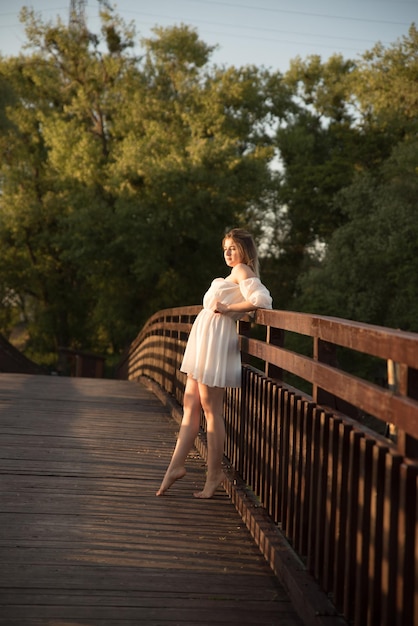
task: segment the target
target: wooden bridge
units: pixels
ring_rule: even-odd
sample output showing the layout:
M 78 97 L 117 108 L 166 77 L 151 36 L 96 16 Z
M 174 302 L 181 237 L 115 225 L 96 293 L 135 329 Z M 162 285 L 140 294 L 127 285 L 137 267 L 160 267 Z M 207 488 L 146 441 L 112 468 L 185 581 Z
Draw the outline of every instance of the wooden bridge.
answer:
M 169 460 L 181 411 L 184 377 L 178 368 L 190 326 L 200 306 L 161 311 L 150 319 L 122 360 L 117 380 L 0 374 L 0 625 L 9 626 L 207 625 L 219 625 L 416 626 L 418 622 L 417 440 L 418 436 L 418 335 L 339 320 L 279 311 L 257 311 L 255 323 L 240 323 L 240 338 L 244 364 L 242 389 L 226 393 L 225 414 L 227 433 L 224 488 L 210 501 L 195 500 L 190 494 L 203 480 L 205 448 L 204 420 L 187 476 L 160 499 L 154 495 Z M 346 350 L 365 354 L 379 374 L 373 382 L 343 369 Z

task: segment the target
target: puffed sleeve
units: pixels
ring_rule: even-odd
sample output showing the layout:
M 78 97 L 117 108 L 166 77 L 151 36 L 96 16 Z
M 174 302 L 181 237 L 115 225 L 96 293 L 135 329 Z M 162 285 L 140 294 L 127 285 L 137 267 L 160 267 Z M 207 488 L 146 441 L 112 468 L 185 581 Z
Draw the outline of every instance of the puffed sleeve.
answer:
M 251 304 L 258 308 L 271 309 L 272 307 L 272 299 L 269 291 L 256 276 L 240 281 L 239 286 L 245 301 L 251 302 Z

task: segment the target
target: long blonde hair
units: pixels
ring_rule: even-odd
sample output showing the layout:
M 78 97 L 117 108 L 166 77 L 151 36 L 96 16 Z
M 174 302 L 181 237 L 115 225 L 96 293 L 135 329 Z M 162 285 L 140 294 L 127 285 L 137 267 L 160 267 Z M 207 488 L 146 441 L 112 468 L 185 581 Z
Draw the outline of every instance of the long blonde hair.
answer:
M 239 251 L 245 264 L 249 266 L 257 277 L 259 277 L 259 267 L 258 252 L 252 235 L 244 229 L 240 228 L 233 228 L 227 233 L 225 235 L 222 242 L 223 245 L 226 239 L 232 239 Z

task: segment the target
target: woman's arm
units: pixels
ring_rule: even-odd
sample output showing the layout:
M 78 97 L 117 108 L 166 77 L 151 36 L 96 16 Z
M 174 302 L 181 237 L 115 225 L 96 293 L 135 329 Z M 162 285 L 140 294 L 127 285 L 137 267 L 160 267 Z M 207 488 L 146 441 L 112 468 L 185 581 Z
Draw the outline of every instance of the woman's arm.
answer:
M 236 303 L 230 304 L 228 305 L 218 301 L 215 308 L 214 312 L 217 313 L 227 314 L 229 312 L 250 312 L 255 310 L 259 307 L 254 306 L 251 302 L 247 301 Z

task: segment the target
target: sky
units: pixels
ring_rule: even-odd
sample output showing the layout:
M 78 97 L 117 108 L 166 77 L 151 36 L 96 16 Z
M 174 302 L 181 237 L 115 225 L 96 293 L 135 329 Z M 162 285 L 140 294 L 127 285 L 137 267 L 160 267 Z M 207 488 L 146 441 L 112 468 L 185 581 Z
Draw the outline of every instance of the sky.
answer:
M 251 64 L 285 72 L 289 67 L 291 60 L 299 56 L 304 59 L 313 54 L 320 55 L 324 61 L 335 53 L 340 53 L 346 58 L 355 59 L 379 42 L 388 47 L 407 34 L 412 22 L 418 27 L 418 0 L 291 0 L 176 0 L 111 0 L 110 3 L 127 23 L 134 22 L 138 39 L 151 36 L 153 27 L 186 24 L 196 29 L 200 37 L 206 44 L 217 47 L 210 60 L 215 64 L 240 66 Z M 67 23 L 69 16 L 70 0 L 0 0 L 0 53 L 5 56 L 17 56 L 26 40 L 24 29 L 19 20 L 20 9 L 24 6 L 31 7 L 46 21 L 54 20 L 58 14 Z M 93 32 L 99 32 L 99 0 L 86 0 L 85 13 L 88 29 Z

